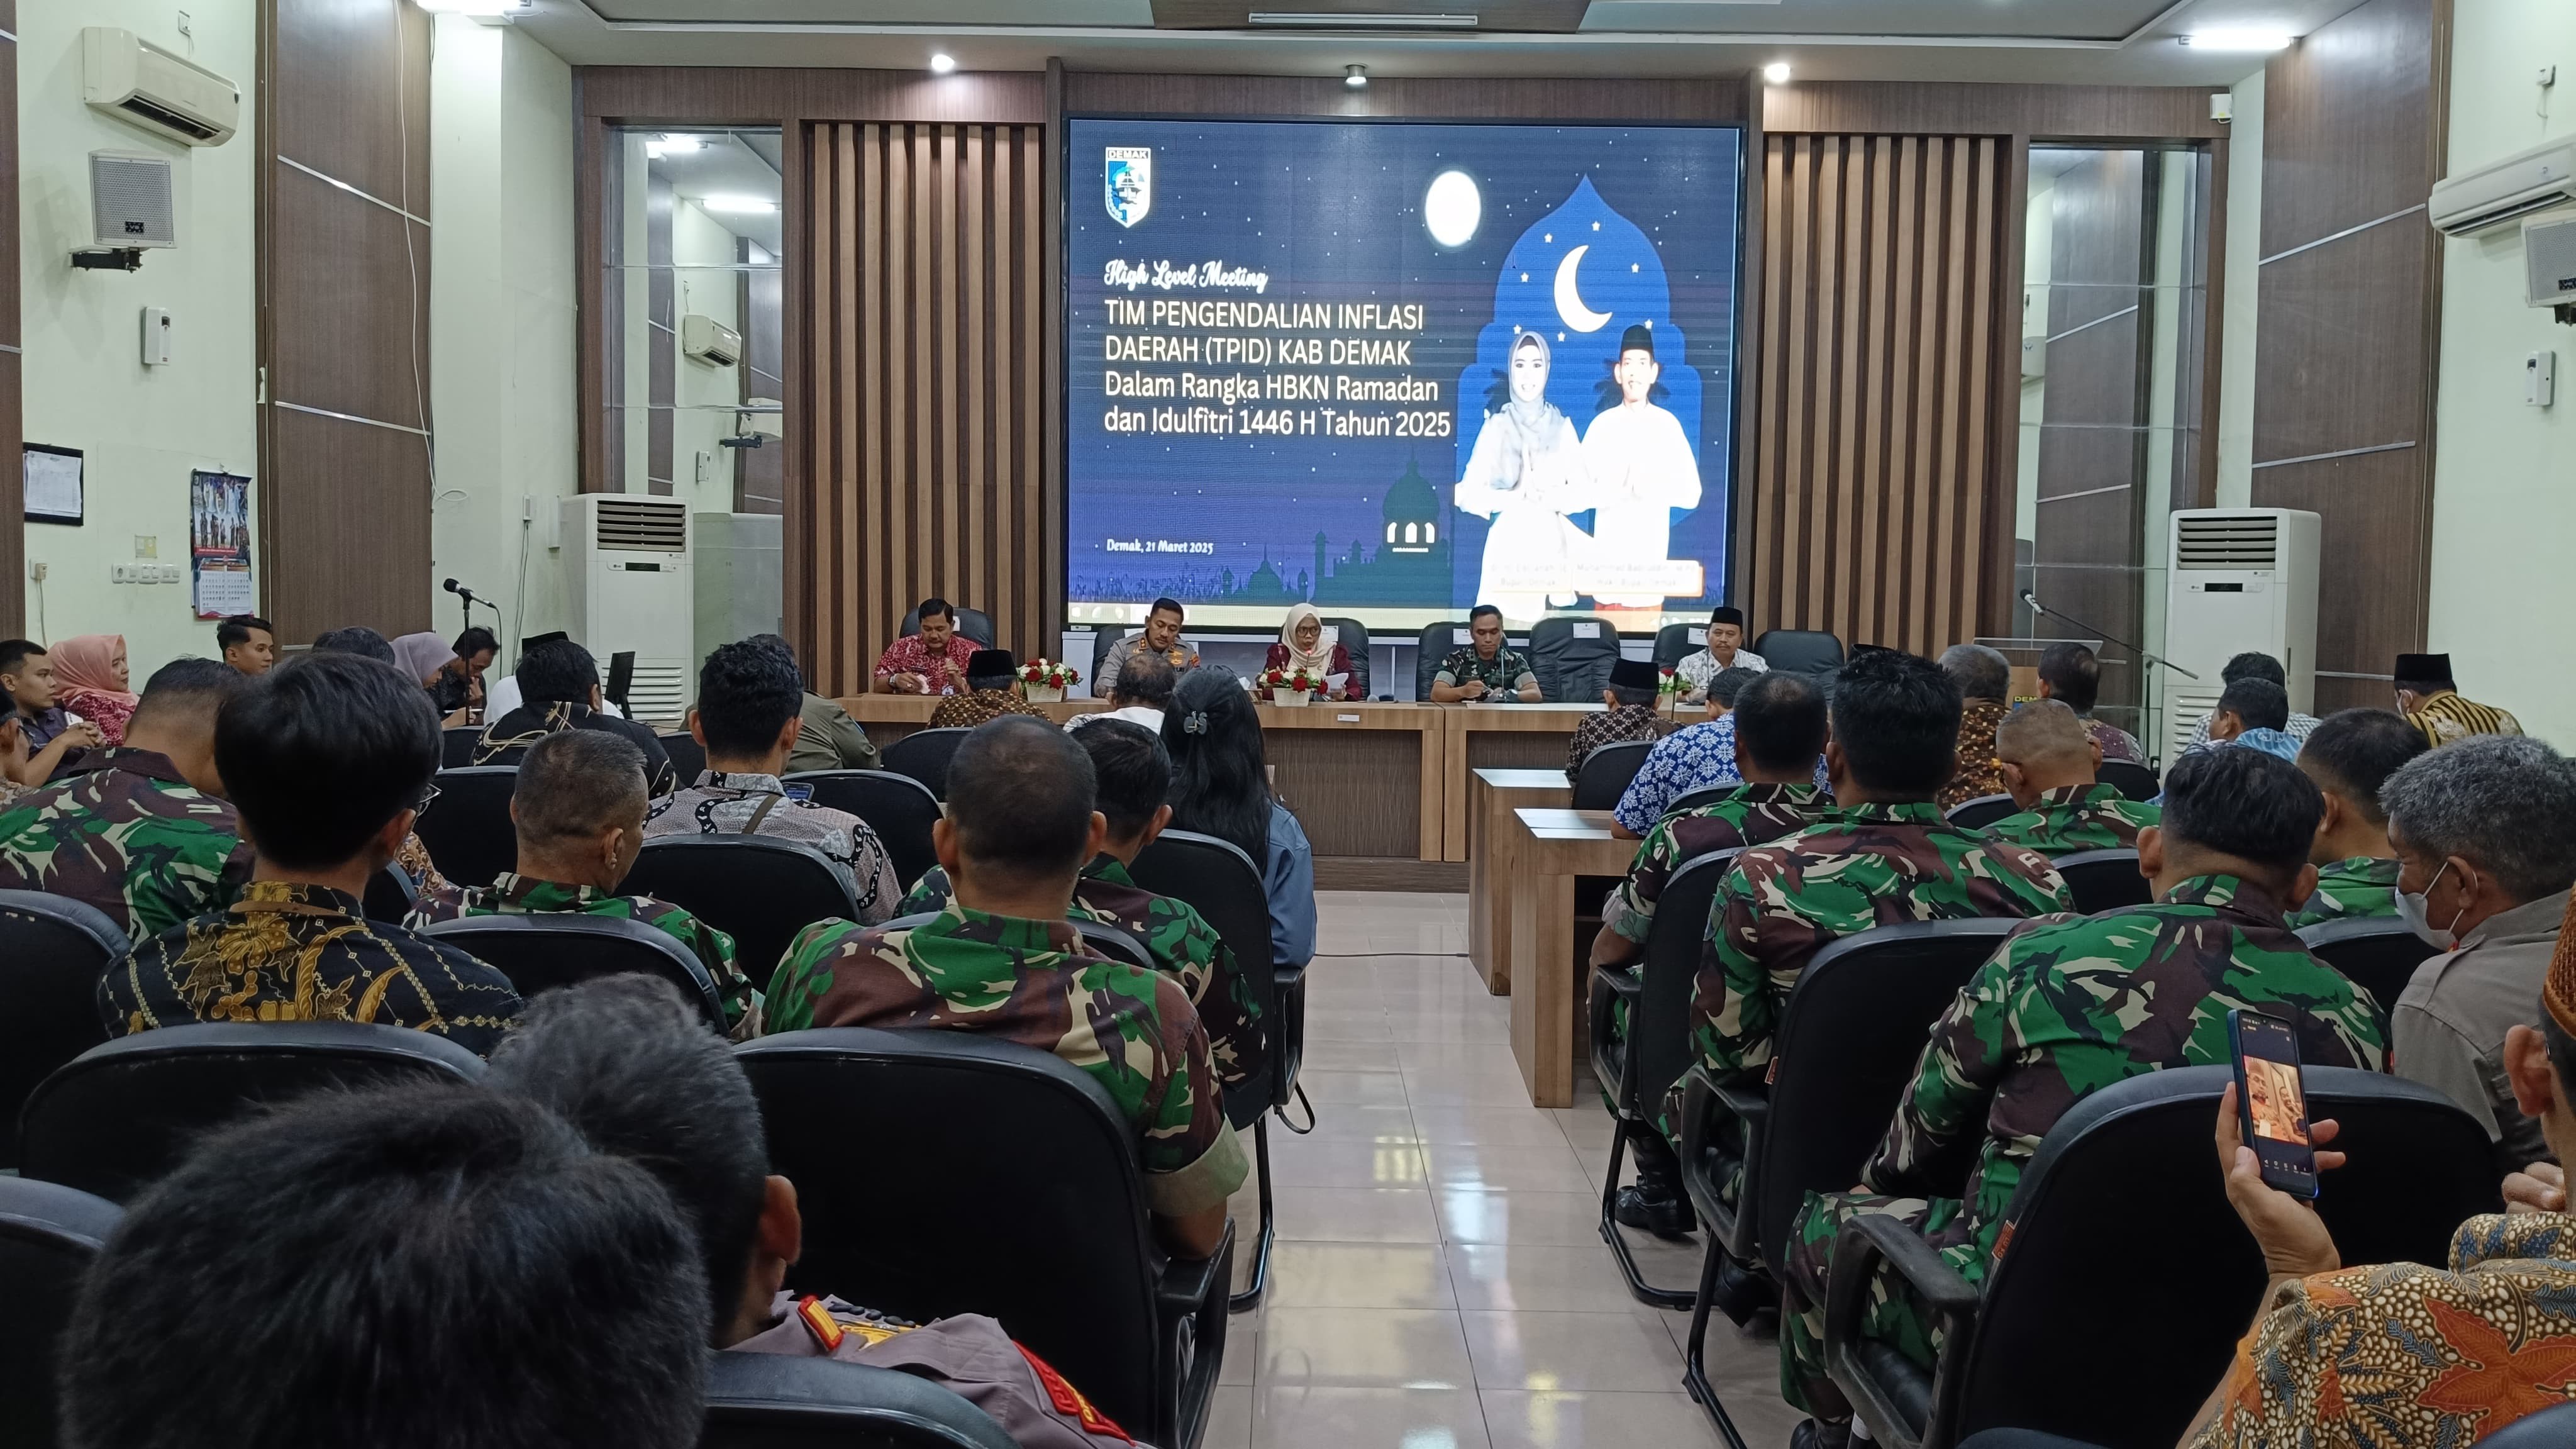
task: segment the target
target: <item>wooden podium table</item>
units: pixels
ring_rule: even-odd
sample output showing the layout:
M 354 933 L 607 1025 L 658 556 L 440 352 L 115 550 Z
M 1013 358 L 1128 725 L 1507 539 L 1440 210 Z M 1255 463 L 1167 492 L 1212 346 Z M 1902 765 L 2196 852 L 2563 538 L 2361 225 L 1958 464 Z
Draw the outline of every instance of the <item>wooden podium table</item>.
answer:
M 1511 988 L 1509 943 L 1511 935 L 1510 906 L 1512 876 L 1508 848 L 1514 832 L 1511 811 L 1524 807 L 1561 808 L 1571 805 L 1571 786 L 1561 769 L 1484 768 L 1470 773 L 1465 813 L 1468 827 L 1467 856 L 1469 875 L 1469 955 L 1492 995 L 1507 995 Z
M 1511 1046 L 1535 1107 L 1564 1107 L 1572 1105 L 1577 992 L 1586 988 L 1573 963 L 1576 876 L 1624 874 L 1637 843 L 1614 836 L 1610 812 L 1522 806 L 1512 811 L 1504 833 L 1511 869 L 1506 888 L 1510 909 Z

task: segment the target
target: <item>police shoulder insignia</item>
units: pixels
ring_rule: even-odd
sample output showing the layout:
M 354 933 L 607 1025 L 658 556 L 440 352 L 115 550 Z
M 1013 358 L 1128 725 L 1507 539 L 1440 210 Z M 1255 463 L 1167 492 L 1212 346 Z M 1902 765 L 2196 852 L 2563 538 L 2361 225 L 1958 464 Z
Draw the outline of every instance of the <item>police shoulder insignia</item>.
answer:
M 1133 1443 L 1132 1438 L 1100 1411 L 1064 1377 L 1023 1345 L 1014 1340 L 1014 1346 L 1028 1362 L 1058 1413 L 1074 1420 L 1087 1432 Z
M 798 1300 L 795 1311 L 798 1319 L 827 1355 L 833 1352 L 840 1346 L 846 1331 L 828 1310 L 820 1298 L 809 1295 Z

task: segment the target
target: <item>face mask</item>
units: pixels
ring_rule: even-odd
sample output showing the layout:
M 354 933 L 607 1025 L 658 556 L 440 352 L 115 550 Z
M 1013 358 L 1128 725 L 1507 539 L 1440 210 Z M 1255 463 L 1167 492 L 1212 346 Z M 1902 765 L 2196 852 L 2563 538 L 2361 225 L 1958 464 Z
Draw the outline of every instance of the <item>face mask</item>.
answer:
M 2447 859 L 2422 893 L 2398 891 L 2396 895 L 2397 916 L 2414 934 L 2437 950 L 2449 951 L 2455 948 L 2457 940 L 2448 928 L 2434 927 L 2429 920 L 2429 892 L 2447 869 Z M 2455 926 L 2460 913 L 2455 913 L 2451 923 Z

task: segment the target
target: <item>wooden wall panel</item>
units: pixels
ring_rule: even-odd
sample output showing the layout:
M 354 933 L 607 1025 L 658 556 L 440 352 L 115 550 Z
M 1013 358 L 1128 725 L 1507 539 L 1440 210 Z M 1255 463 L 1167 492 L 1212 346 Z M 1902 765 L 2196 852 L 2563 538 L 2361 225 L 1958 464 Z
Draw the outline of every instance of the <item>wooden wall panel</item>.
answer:
M 0 59 L 0 636 L 23 635 L 26 586 L 21 459 L 23 438 L 19 167 L 17 0 L 0 0 Z
M 2052 139 L 2223 139 L 2229 131 L 2208 115 L 2208 87 L 2143 87 L 1941 82 L 1803 81 L 1762 88 L 1762 128 L 1771 133 L 1850 134 L 2014 134 Z
M 1248 117 L 1376 117 L 1433 120 L 1592 120 L 1642 124 L 1732 124 L 1744 119 L 1746 90 L 1733 79 L 1608 81 L 1585 78 L 1380 77 L 1356 91 L 1335 77 L 1065 72 L 1064 108 L 1072 114 L 1213 115 Z

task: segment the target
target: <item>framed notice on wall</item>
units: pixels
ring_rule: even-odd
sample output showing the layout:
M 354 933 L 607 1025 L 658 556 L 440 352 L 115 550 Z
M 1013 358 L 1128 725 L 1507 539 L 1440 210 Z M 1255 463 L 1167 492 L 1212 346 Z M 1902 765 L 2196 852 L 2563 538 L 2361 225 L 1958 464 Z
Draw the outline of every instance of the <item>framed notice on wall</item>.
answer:
M 195 613 L 199 619 L 218 619 L 232 615 L 256 612 L 256 595 L 253 583 L 248 522 L 250 478 L 219 472 L 198 470 L 191 473 L 191 557 Z
M 26 521 L 78 526 L 84 522 L 84 456 L 80 450 L 26 443 L 23 452 L 23 508 Z

